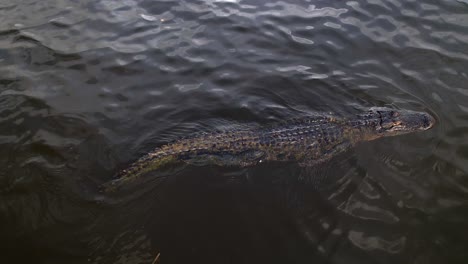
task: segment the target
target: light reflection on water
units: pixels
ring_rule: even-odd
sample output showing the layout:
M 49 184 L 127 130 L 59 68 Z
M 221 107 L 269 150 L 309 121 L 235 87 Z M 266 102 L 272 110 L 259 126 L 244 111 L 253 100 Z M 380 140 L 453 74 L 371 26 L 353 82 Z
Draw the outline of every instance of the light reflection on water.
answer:
M 467 54 L 468 6 L 461 1 L 307 1 L 300 3 L 293 1 L 264 2 L 253 0 L 225 1 L 99 1 L 30 1 L 0 3 L 0 166 L 1 248 L 8 250 L 3 255 L 9 262 L 66 263 L 151 263 L 159 251 L 164 262 L 243 263 L 265 262 L 400 263 L 462 263 L 467 257 L 468 241 L 463 231 L 468 228 L 468 129 Z M 364 107 L 383 106 L 429 111 L 438 119 L 437 127 L 427 132 L 366 143 L 305 174 L 296 164 L 265 164 L 257 168 L 190 167 L 175 169 L 163 177 L 156 173 L 140 186 L 131 186 L 119 197 L 108 197 L 99 192 L 99 186 L 111 179 L 114 173 L 153 148 L 172 140 L 199 132 L 245 125 L 262 126 L 309 113 L 324 112 L 351 113 Z

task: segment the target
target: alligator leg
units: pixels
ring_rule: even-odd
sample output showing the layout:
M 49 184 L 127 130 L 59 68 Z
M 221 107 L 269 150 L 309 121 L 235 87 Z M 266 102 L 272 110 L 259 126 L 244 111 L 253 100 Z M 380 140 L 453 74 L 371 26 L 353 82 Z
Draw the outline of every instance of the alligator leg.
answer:
M 248 150 L 237 154 L 231 153 L 210 153 L 198 155 L 193 155 L 183 158 L 183 161 L 187 163 L 192 165 L 201 166 L 211 164 L 222 166 L 236 166 L 245 167 L 254 165 L 260 162 L 265 156 L 265 152 L 258 150 Z
M 304 167 L 309 167 L 316 166 L 320 164 L 322 164 L 328 161 L 333 157 L 338 154 L 344 152 L 350 148 L 351 147 L 351 143 L 349 141 L 345 141 L 324 152 L 322 156 L 318 158 L 316 157 L 312 157 L 310 156 L 305 158 L 301 161 L 299 162 L 299 166 Z

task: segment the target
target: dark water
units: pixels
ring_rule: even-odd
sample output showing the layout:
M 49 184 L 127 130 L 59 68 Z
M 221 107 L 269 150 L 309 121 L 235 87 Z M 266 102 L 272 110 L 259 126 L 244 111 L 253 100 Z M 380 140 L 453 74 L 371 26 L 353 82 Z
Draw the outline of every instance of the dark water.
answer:
M 3 0 L 0 5 L 0 263 L 151 263 L 159 252 L 164 263 L 468 263 L 468 4 L 457 0 L 281 1 L 235 0 L 228 1 L 66 0 L 22 1 Z M 269 164 L 247 169 L 207 166 L 176 169 L 163 177 L 155 175 L 138 186 L 130 186 L 125 193 L 108 197 L 99 193 L 99 185 L 112 179 L 114 173 L 153 148 L 176 138 L 233 124 L 265 125 L 301 115 L 320 111 L 346 113 L 368 106 L 386 106 L 432 112 L 438 119 L 437 127 L 430 131 L 366 143 L 307 173 L 295 164 Z

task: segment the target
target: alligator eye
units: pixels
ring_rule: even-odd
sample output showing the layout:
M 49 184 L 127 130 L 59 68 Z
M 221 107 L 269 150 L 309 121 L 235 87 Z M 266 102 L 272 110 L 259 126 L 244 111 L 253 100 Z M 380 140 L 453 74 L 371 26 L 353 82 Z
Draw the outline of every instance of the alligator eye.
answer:
M 399 114 L 401 113 L 392 111 L 391 113 L 393 117 L 397 117 L 401 115 Z

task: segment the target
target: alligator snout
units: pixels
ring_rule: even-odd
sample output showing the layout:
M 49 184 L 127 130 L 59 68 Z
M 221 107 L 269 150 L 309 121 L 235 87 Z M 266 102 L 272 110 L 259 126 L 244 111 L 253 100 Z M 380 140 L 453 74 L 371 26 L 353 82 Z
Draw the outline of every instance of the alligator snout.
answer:
M 435 119 L 432 115 L 428 114 L 426 114 L 423 116 L 422 129 L 425 130 L 432 128 L 435 124 L 436 123 Z

